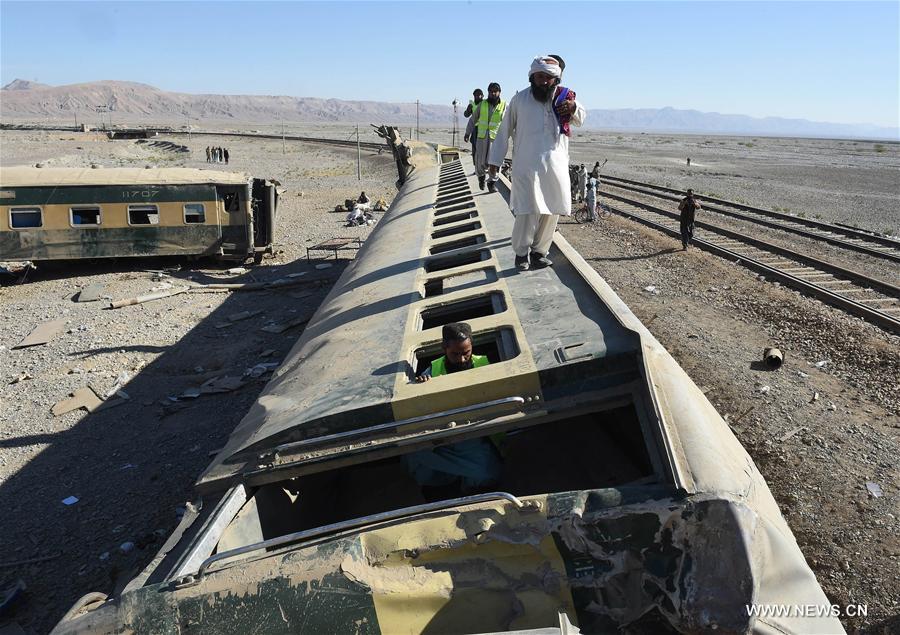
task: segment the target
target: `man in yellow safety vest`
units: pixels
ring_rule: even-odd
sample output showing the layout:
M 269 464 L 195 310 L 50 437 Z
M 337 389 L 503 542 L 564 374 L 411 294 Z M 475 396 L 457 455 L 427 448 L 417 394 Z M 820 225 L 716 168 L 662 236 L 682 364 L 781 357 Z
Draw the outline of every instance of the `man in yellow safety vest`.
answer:
M 433 377 L 484 366 L 489 364 L 489 359 L 485 356 L 473 354 L 472 343 L 472 334 L 471 327 L 466 323 L 448 323 L 442 327 L 442 347 L 445 355 L 434 360 L 426 371 L 415 378 L 419 382 L 427 381 Z
M 476 153 L 476 173 L 481 191 L 485 189 L 485 183 L 488 166 L 487 162 L 491 143 L 495 138 L 500 127 L 506 108 L 506 102 L 500 99 L 501 89 L 499 83 L 493 82 L 488 85 L 488 98 L 481 102 L 473 114 L 476 119 L 477 132 Z M 494 174 L 488 177 L 487 187 L 489 192 L 495 192 L 498 175 Z

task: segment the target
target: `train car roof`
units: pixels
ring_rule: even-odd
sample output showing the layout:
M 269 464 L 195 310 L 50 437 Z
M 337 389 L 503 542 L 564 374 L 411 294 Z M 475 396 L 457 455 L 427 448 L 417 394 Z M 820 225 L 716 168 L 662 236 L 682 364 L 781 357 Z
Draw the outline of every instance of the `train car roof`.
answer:
M 513 417 L 579 407 L 579 401 L 632 400 L 644 385 L 641 336 L 620 321 L 619 307 L 601 299 L 568 258 L 560 258 L 553 268 L 521 275 L 515 271 L 510 240 L 513 218 L 501 196 L 472 196 L 474 177 L 464 177 L 458 161 L 439 168 L 417 169 L 317 311 L 269 384 L 233 433 L 227 445 L 197 483 L 202 490 L 237 482 L 272 482 L 296 471 L 319 471 L 334 460 L 360 461 L 368 452 L 389 443 L 396 448 L 434 434 L 463 434 L 467 425 L 492 415 Z M 439 349 L 442 327 L 423 322 L 429 311 L 436 312 L 495 295 L 501 310 L 468 319 L 477 339 L 496 336 L 506 349 L 503 361 L 471 371 L 444 376 L 420 385 L 413 380 L 416 351 Z M 443 294 L 427 297 L 425 285 L 443 279 Z M 445 270 L 436 267 L 446 257 L 471 261 Z M 433 238 L 433 231 L 464 230 L 446 237 Z M 453 249 L 467 240 L 483 241 Z M 472 221 L 481 226 L 465 231 Z M 476 217 L 453 220 L 474 213 Z
M 60 168 L 55 167 L 41 168 L 26 166 L 0 167 L 0 186 L 5 188 L 54 186 L 145 185 L 237 184 L 247 185 L 250 177 L 242 173 L 190 168 Z

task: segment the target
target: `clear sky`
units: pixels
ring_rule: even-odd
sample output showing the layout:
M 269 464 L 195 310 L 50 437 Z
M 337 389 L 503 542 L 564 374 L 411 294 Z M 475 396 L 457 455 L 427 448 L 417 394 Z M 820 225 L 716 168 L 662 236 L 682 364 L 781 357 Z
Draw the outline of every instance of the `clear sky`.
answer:
M 498 80 L 507 98 L 527 84 L 527 70 L 533 55 L 559 53 L 568 63 L 564 81 L 588 108 L 677 108 L 758 116 L 794 117 L 820 121 L 900 126 L 900 1 L 871 2 L 326 2 L 15 2 L 0 0 L 0 81 L 5 84 L 17 78 L 58 85 L 108 79 L 137 81 L 170 91 L 194 93 L 255 94 L 448 104 L 455 98 L 467 101 L 473 88 Z

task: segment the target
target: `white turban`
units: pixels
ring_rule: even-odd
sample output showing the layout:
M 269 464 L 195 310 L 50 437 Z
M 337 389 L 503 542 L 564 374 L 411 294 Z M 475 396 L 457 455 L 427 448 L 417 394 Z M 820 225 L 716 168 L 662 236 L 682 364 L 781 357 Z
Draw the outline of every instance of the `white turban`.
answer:
M 561 77 L 562 70 L 557 60 L 548 56 L 536 56 L 532 62 L 529 72 L 529 79 L 534 74 L 538 72 L 542 72 L 557 78 Z

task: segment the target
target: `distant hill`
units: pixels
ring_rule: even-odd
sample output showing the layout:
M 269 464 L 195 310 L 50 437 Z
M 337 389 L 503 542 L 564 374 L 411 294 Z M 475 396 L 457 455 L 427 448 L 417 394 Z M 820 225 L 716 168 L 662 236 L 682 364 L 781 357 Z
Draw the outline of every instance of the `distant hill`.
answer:
M 88 122 L 97 119 L 96 107 L 100 105 L 109 106 L 114 124 L 210 122 L 252 122 L 263 123 L 292 122 L 381 123 L 408 125 L 416 122 L 416 104 L 278 96 L 189 94 L 163 91 L 145 84 L 119 81 L 101 81 L 55 87 L 17 79 L 0 89 L 0 116 L 5 121 L 42 120 L 70 121 L 75 117 Z M 900 139 L 900 130 L 865 124 L 838 124 L 772 117 L 762 118 L 667 108 L 655 109 L 592 109 L 588 111 L 588 127 L 624 131 L 799 136 L 837 136 Z M 426 126 L 450 126 L 453 109 L 447 105 L 420 104 L 419 121 Z

